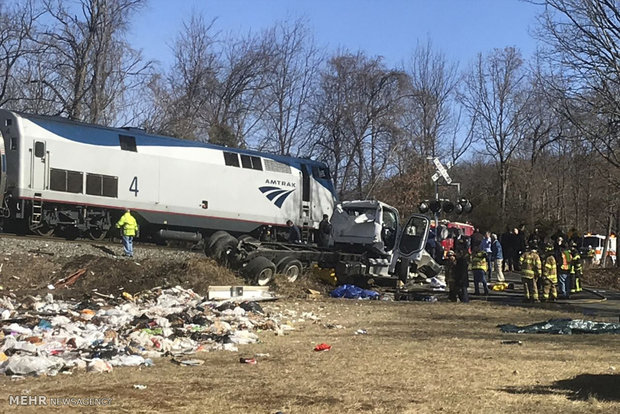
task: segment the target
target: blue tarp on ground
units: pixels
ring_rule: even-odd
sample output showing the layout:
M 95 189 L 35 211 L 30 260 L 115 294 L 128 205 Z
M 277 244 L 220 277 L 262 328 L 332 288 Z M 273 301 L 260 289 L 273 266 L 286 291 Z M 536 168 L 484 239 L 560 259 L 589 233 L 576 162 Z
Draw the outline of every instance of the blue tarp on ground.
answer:
M 354 285 L 345 284 L 338 287 L 331 292 L 330 296 L 335 298 L 362 299 L 379 299 L 379 293 L 371 290 L 366 290 L 358 287 Z
M 508 324 L 498 325 L 502 332 L 507 333 L 538 333 L 561 334 L 599 334 L 603 333 L 620 334 L 620 323 L 609 323 L 583 320 L 563 319 L 551 319 L 548 321 L 525 326 L 519 326 Z

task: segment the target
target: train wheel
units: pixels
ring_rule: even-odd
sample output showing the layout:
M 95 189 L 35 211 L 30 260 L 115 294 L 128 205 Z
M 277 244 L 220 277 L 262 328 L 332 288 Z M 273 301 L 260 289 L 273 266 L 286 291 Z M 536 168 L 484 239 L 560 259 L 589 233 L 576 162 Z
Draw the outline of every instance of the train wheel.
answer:
M 96 241 L 100 241 L 104 239 L 107 235 L 107 230 L 102 229 L 98 227 L 94 227 L 89 229 L 88 234 L 89 238 Z
M 35 234 L 45 237 L 49 237 L 53 235 L 55 229 L 54 228 L 49 226 L 47 223 L 44 222 L 39 225 L 36 225 L 30 224 L 29 229 Z
M 261 286 L 267 285 L 273 278 L 276 271 L 276 267 L 274 263 L 268 259 L 262 256 L 258 256 L 249 261 L 242 272 L 245 277 Z
M 298 260 L 293 257 L 288 256 L 280 260 L 278 264 L 276 265 L 277 273 L 284 275 L 289 282 L 294 282 L 301 276 L 303 269 L 303 264 Z

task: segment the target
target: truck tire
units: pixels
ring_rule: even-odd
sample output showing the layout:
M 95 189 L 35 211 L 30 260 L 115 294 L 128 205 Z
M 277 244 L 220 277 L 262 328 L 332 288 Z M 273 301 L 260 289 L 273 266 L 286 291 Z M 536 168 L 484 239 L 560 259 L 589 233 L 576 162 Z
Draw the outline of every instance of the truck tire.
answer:
M 303 271 L 303 264 L 298 260 L 293 257 L 289 256 L 280 260 L 276 266 L 277 273 L 281 274 L 285 276 L 289 282 L 295 282 L 301 275 Z
M 258 240 L 252 236 L 247 234 L 243 234 L 245 235 L 241 235 L 238 239 L 239 241 L 243 241 L 251 243 L 257 243 L 260 241 Z
M 244 268 L 242 274 L 251 281 L 261 286 L 267 285 L 273 278 L 276 271 L 276 267 L 274 263 L 265 257 L 259 256 L 250 260 Z
M 205 241 L 205 254 L 209 257 L 215 258 L 213 255 L 213 248 L 219 239 L 227 235 L 230 236 L 230 234 L 225 231 L 218 231 L 214 233 Z
M 238 244 L 238 240 L 234 237 L 229 234 L 227 234 L 219 238 L 218 238 L 212 247 L 211 251 L 211 255 L 219 264 L 224 266 L 229 263 L 229 254 L 236 249 Z

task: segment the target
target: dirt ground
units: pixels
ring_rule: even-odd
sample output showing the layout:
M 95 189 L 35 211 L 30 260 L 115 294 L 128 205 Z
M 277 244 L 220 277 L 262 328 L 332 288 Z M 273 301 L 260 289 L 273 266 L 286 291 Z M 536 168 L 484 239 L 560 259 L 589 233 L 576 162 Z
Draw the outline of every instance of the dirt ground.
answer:
M 260 332 L 260 344 L 240 346 L 239 353 L 224 352 L 198 353 L 191 357 L 204 360 L 204 365 L 189 367 L 176 366 L 169 358 L 155 359 L 155 366 L 146 368 L 118 368 L 108 375 L 77 372 L 69 376 L 30 378 L 19 381 L 0 378 L 0 405 L 9 408 L 8 396 L 23 395 L 75 398 L 111 398 L 109 405 L 96 407 L 105 412 L 304 413 L 371 413 L 482 412 L 515 412 L 610 413 L 620 411 L 620 349 L 618 335 L 522 335 L 501 333 L 496 325 L 505 323 L 526 324 L 569 315 L 552 310 L 493 306 L 482 301 L 469 304 L 367 301 L 324 299 L 316 301 L 278 301 L 264 306 L 268 312 L 295 311 L 297 315 L 312 311 L 320 320 L 290 318 L 296 329 L 286 336 L 277 336 L 271 331 Z M 312 348 L 323 342 L 333 346 L 329 352 L 315 352 Z M 240 364 L 238 358 L 256 356 L 257 365 Z M 521 341 L 522 345 L 501 343 L 504 341 Z M 74 406 L 73 411 L 84 411 L 84 407 Z M 354 334 L 359 329 L 366 330 L 367 334 Z M 146 389 L 135 389 L 134 385 L 145 385 Z
M 142 413 L 167 412 L 236 413 L 336 413 L 515 412 L 609 413 L 620 412 L 620 337 L 616 335 L 531 335 L 503 334 L 496 326 L 500 324 L 524 325 L 554 318 L 584 318 L 582 314 L 570 314 L 557 307 L 507 307 L 476 300 L 469 304 L 372 301 L 328 299 L 325 294 L 332 288 L 309 276 L 293 285 L 278 278 L 273 289 L 288 298 L 264 304 L 263 308 L 270 313 L 288 312 L 295 331 L 280 337 L 272 331 L 259 332 L 260 344 L 239 346 L 239 352 L 200 352 L 190 357 L 204 361 L 203 366 L 181 367 L 167 357 L 155 359 L 155 366 L 138 368 L 122 367 L 104 375 L 75 370 L 73 374 L 13 380 L 9 376 L 0 378 L 0 406 L 4 412 L 15 408 L 34 412 L 38 407 L 17 407 L 9 405 L 9 396 L 44 396 L 48 398 L 105 398 L 106 405 L 94 407 L 97 411 Z M 80 299 L 95 293 L 119 295 L 122 291 L 134 293 L 158 286 L 182 285 L 204 295 L 209 284 L 243 284 L 243 280 L 201 255 L 158 258 L 151 256 L 134 261 L 108 255 L 82 254 L 69 256 L 61 254 L 49 255 L 39 251 L 12 254 L 0 259 L 1 294 L 27 295 L 52 293 L 56 297 Z M 48 286 L 80 269 L 86 270 L 71 288 L 48 290 Z M 596 271 L 595 279 L 609 288 L 616 282 L 612 271 Z M 94 409 L 78 405 L 51 407 L 47 409 L 82 412 Z M 314 300 L 305 298 L 308 287 L 322 292 L 324 297 Z M 315 352 L 312 348 L 321 343 L 332 345 L 330 352 Z M 239 357 L 257 357 L 257 365 L 240 364 Z M 303 312 L 311 312 L 319 318 L 303 316 Z M 521 340 L 521 345 L 501 342 Z

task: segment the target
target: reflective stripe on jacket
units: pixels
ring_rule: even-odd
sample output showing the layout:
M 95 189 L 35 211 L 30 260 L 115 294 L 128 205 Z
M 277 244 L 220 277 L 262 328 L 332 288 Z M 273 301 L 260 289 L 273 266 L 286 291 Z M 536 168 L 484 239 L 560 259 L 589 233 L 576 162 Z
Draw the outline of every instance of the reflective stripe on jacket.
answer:
M 548 279 L 553 283 L 557 283 L 558 279 L 557 278 L 557 266 L 556 261 L 553 255 L 549 255 L 545 260 L 545 264 L 543 270 L 543 277 L 547 278 Z
M 570 250 L 566 250 L 562 252 L 562 261 L 561 270 L 568 272 L 571 268 L 571 262 L 572 258 Z
M 485 252 L 484 251 L 480 251 L 471 257 L 471 269 L 474 270 L 482 270 L 486 272 L 488 270 L 487 263 L 487 256 Z
M 571 274 L 582 274 L 583 272 L 583 268 L 580 255 L 577 252 L 576 254 L 572 256 L 571 265 Z
M 539 255 L 534 251 L 526 251 L 520 258 L 521 270 L 523 278 L 532 278 L 537 277 L 541 275 L 541 270 L 542 264 Z
M 123 227 L 123 235 L 128 236 L 135 236 L 138 229 L 138 226 L 137 222 L 130 212 L 126 212 L 120 219 L 116 224 L 117 229 Z

